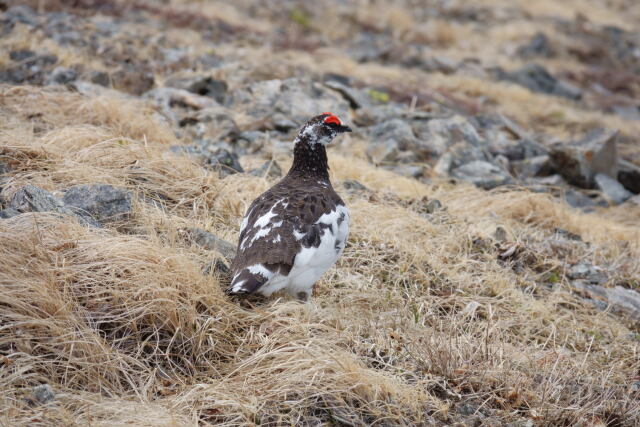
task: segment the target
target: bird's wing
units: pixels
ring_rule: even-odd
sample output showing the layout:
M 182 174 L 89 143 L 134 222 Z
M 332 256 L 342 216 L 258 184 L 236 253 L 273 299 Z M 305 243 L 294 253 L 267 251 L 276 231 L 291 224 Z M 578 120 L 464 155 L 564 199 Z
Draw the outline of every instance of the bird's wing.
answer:
M 325 225 L 315 223 L 322 215 L 331 211 L 332 206 L 319 196 L 317 190 L 309 189 L 305 191 L 270 191 L 257 198 L 248 209 L 242 224 L 236 257 L 232 266 L 233 278 L 228 291 L 232 293 L 250 293 L 254 292 L 276 274 L 288 275 L 302 246 L 317 246 Z

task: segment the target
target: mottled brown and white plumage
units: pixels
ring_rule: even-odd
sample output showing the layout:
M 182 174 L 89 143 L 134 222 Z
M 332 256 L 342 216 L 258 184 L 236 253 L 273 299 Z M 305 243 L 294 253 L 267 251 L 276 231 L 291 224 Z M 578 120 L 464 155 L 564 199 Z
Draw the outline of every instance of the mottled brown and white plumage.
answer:
M 280 289 L 301 300 L 307 300 L 311 294 L 313 285 L 342 255 L 348 234 L 349 224 L 349 213 L 343 201 L 334 190 L 329 179 L 327 156 L 325 146 L 340 133 L 352 131 L 333 114 L 324 113 L 309 120 L 302 128 L 295 141 L 293 165 L 283 179 L 253 201 L 246 213 L 241 227 L 237 253 L 232 265 L 232 279 L 228 292 L 232 294 L 258 293 L 267 297 Z

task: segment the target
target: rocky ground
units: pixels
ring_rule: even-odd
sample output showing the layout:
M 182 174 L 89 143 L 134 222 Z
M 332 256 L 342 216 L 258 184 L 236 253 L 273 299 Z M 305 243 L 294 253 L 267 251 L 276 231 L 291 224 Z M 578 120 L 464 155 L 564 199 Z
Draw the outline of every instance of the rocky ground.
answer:
M 448 1 L 236 1 L 0 0 L 0 423 L 8 425 L 511 425 L 631 426 L 640 423 L 640 75 L 640 6 L 633 0 L 524 1 L 520 0 Z M 355 133 L 339 138 L 329 152 L 333 183 L 352 211 L 352 233 L 342 261 L 316 286 L 313 307 L 282 299 L 241 302 L 224 296 L 229 261 L 233 256 L 241 217 L 249 202 L 281 177 L 290 164 L 292 140 L 303 121 L 323 111 L 332 111 L 353 127 Z

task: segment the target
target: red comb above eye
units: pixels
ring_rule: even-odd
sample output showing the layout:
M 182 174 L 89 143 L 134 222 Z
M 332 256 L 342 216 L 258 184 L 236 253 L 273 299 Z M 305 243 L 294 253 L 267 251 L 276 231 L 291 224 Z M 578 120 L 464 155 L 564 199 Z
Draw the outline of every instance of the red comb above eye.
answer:
M 337 116 L 334 115 L 330 115 L 324 119 L 324 123 L 328 123 L 326 124 L 332 123 L 337 125 L 341 125 L 341 121 L 340 120 Z M 326 112 L 325 114 L 327 114 Z M 329 112 L 328 114 L 330 114 Z

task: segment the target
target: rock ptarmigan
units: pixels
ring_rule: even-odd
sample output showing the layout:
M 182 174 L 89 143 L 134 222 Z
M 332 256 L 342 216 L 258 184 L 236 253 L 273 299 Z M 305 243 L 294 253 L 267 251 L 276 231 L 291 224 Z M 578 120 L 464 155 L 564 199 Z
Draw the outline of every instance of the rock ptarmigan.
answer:
M 285 177 L 253 202 L 248 209 L 242 222 L 237 253 L 232 265 L 232 280 L 227 293 L 234 294 L 256 293 L 266 296 L 281 290 L 302 301 L 307 301 L 311 294 L 313 285 L 341 257 L 348 236 L 349 224 L 349 212 L 343 201 L 334 190 L 329 179 L 327 154 L 325 146 L 341 132 L 352 132 L 338 117 L 330 113 L 324 113 L 309 120 L 303 127 L 295 140 L 293 165 Z

